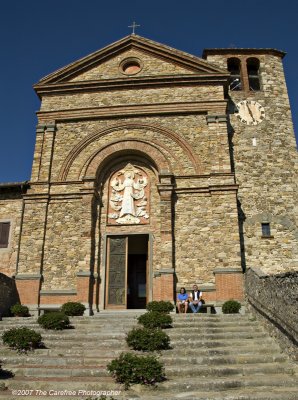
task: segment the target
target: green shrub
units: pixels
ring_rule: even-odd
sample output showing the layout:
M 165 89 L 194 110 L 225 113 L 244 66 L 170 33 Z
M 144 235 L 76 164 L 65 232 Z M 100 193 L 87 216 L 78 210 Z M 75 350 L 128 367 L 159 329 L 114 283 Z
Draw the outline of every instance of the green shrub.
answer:
M 169 301 L 152 301 L 147 304 L 146 309 L 149 311 L 153 311 L 165 313 L 169 313 L 174 310 L 174 305 Z
M 161 350 L 170 348 L 170 338 L 166 333 L 159 329 L 138 328 L 134 328 L 127 334 L 126 341 L 129 347 L 131 347 L 135 350 L 146 351 L 150 351 Z
M 171 316 L 167 314 L 154 311 L 150 311 L 138 317 L 138 322 L 144 326 L 146 328 L 167 328 L 171 326 L 172 322 L 172 318 Z
M 224 314 L 234 314 L 238 313 L 241 307 L 241 304 L 238 302 L 234 300 L 229 300 L 224 303 L 222 307 L 222 310 Z
M 63 304 L 61 308 L 61 312 L 68 316 L 81 316 L 83 315 L 86 308 L 84 305 L 78 302 L 68 302 L 64 304 Z
M 41 347 L 42 344 L 41 339 L 41 335 L 33 330 L 25 327 L 21 327 L 19 328 L 13 328 L 9 330 L 4 332 L 2 336 L 3 343 L 14 349 L 19 351 L 23 351 L 32 350 L 36 348 Z
M 15 315 L 15 316 L 24 317 L 28 317 L 29 315 L 29 310 L 27 306 L 24 306 L 18 303 L 14 305 L 10 308 L 11 313 Z
M 69 327 L 70 323 L 68 316 L 61 312 L 51 312 L 43 315 L 38 318 L 38 322 L 44 329 L 61 330 L 66 329 Z
M 116 381 L 124 384 L 127 390 L 131 384 L 136 384 L 153 385 L 165 379 L 164 374 L 164 369 L 162 364 L 157 360 L 155 356 L 141 356 L 130 353 L 122 353 L 118 358 L 110 362 L 107 367 L 108 371 L 112 374 Z
M 14 373 L 8 370 L 4 370 L 2 369 L 1 360 L 0 362 L 0 380 L 4 379 L 8 379 L 14 377 Z M 6 390 L 7 388 L 4 382 L 0 382 L 0 392 Z

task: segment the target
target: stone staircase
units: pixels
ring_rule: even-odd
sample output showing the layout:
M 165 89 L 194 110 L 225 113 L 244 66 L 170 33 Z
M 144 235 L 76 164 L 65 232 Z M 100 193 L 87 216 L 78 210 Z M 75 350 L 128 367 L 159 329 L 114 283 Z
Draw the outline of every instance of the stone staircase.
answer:
M 2 379 L 8 389 L 0 391 L 0 399 L 75 399 L 98 398 L 100 391 L 121 391 L 120 395 L 113 395 L 114 399 L 125 400 L 132 399 L 237 400 L 298 400 L 298 366 L 292 362 L 282 353 L 277 345 L 250 315 L 218 315 L 198 314 L 174 315 L 173 329 L 167 329 L 173 349 L 162 352 L 160 359 L 164 362 L 167 380 L 154 389 L 136 385 L 127 392 L 108 375 L 106 368 L 107 363 L 124 351 L 128 351 L 125 340 L 126 333 L 137 323 L 136 318 L 141 313 L 137 312 L 104 312 L 92 317 L 78 317 L 70 319 L 74 328 L 62 332 L 45 331 L 38 326 L 35 318 L 4 318 L 0 323 L 0 334 L 9 327 L 27 326 L 41 332 L 46 347 L 24 355 L 19 355 L 0 344 L 0 357 L 2 368 L 15 374 L 14 378 Z

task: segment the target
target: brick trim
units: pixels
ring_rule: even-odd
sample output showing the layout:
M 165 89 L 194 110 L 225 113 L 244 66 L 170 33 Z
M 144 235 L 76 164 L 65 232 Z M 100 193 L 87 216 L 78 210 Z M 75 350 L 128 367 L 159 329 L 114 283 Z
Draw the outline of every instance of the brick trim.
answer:
M 154 143 L 148 143 L 143 140 L 126 139 L 124 140 L 120 140 L 114 141 L 103 147 L 91 155 L 81 170 L 79 174 L 79 178 L 83 179 L 87 177 L 89 178 L 91 177 L 95 178 L 97 171 L 102 169 L 100 166 L 108 159 L 112 156 L 124 152 L 131 151 L 135 151 L 143 153 L 150 157 L 152 163 L 156 165 L 157 169 L 165 169 L 169 170 L 171 167 L 168 160 L 165 156 L 161 149 Z M 161 144 L 159 147 L 163 147 Z
M 151 130 L 157 132 L 174 141 L 178 146 L 182 148 L 184 153 L 186 154 L 190 161 L 193 167 L 196 174 L 199 174 L 200 168 L 197 158 L 193 151 L 192 147 L 179 135 L 177 133 L 167 129 L 158 125 L 149 124 L 141 123 L 126 123 L 122 124 L 118 124 L 98 132 L 93 133 L 88 136 L 79 142 L 68 155 L 65 160 L 62 166 L 58 176 L 58 181 L 65 181 L 71 167 L 75 160 L 85 148 L 93 142 L 103 137 L 116 130 L 122 130 L 126 129 L 133 130 L 140 129 L 147 130 Z

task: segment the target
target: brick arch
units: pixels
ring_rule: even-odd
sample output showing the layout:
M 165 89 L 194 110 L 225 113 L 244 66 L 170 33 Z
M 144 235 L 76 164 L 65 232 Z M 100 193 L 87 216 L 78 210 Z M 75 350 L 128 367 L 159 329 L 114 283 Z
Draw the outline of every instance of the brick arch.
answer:
M 85 177 L 91 178 L 95 178 L 97 173 L 101 168 L 101 166 L 113 157 L 115 157 L 121 154 L 135 153 L 145 155 L 156 168 L 159 171 L 163 170 L 167 171 L 171 171 L 171 166 L 168 160 L 160 149 L 156 146 L 151 143 L 134 139 L 127 138 L 120 140 L 114 141 L 104 146 L 100 149 L 94 153 L 90 157 L 85 164 L 80 173 L 80 179 L 83 179 Z
M 160 133 L 168 138 L 172 140 L 180 147 L 186 155 L 194 169 L 195 174 L 200 172 L 200 167 L 197 161 L 197 159 L 191 147 L 186 140 L 185 140 L 176 133 L 161 126 L 143 123 L 125 123 L 121 124 L 118 124 L 95 133 L 91 134 L 79 142 L 72 150 L 68 155 L 65 160 L 60 170 L 58 178 L 59 181 L 65 181 L 71 167 L 75 160 L 79 155 L 88 145 L 102 137 L 116 130 L 123 129 L 133 130 L 136 129 L 142 129 L 151 130 Z

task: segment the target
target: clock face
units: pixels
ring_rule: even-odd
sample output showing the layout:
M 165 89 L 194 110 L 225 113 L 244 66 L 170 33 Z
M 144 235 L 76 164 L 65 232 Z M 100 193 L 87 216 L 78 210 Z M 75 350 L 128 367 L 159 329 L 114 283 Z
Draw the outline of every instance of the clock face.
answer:
M 244 100 L 240 102 L 236 105 L 236 106 L 238 110 L 238 117 L 242 123 L 249 125 L 256 125 L 262 122 L 262 121 L 265 117 L 265 111 L 262 105 L 255 101 L 249 100 Z

